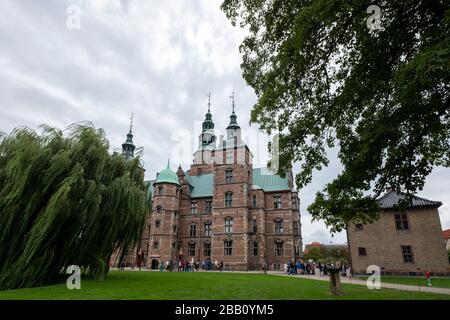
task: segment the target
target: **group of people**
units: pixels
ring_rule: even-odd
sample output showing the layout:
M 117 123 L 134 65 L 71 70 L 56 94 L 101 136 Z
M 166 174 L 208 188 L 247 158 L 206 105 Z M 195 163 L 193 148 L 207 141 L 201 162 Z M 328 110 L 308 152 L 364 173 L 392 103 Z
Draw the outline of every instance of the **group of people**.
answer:
M 317 263 L 313 261 L 308 261 L 306 262 L 302 260 L 299 260 L 295 263 L 293 259 L 284 264 L 284 270 L 285 274 L 292 275 L 311 275 L 326 276 L 329 274 L 327 265 L 320 263 L 322 262 Z M 341 265 L 343 275 L 348 275 L 350 270 L 350 266 L 346 264 Z
M 217 261 L 217 259 L 214 263 L 209 259 L 202 261 L 196 260 L 195 262 L 193 258 L 190 261 L 181 259 L 173 261 L 160 262 L 160 271 L 164 271 L 164 270 L 168 271 L 187 272 L 192 272 L 202 270 L 206 271 L 208 270 L 223 271 L 224 265 L 223 261 Z

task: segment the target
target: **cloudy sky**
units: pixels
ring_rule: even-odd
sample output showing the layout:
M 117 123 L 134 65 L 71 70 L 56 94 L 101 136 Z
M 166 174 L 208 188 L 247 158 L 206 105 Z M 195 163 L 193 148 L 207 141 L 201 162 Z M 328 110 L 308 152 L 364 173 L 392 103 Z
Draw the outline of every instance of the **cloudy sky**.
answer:
M 221 0 L 48 0 L 44 1 L 26 0 L 1 0 L 0 8 L 0 131 L 8 133 L 16 126 L 23 125 L 35 128 L 43 123 L 64 128 L 73 123 L 87 120 L 105 130 L 113 150 L 120 147 L 129 128 L 129 116 L 134 113 L 134 143 L 144 148 L 144 160 L 147 179 L 153 178 L 157 172 L 164 168 L 169 157 L 173 168 L 180 164 L 187 169 L 194 151 L 200 126 L 207 108 L 207 94 L 211 90 L 213 119 L 219 136 L 228 124 L 231 107 L 230 94 L 235 91 L 238 121 L 256 158 L 256 166 L 263 166 L 267 158 L 266 137 L 258 133 L 257 127 L 248 125 L 250 110 L 256 99 L 253 92 L 242 79 L 240 67 L 241 59 L 238 49 L 244 35 L 242 30 L 232 27 L 219 8 Z M 315 174 L 313 181 L 308 187 L 300 191 L 304 243 L 315 241 L 341 243 L 346 241 L 345 234 L 338 234 L 332 238 L 322 222 L 313 222 L 305 209 L 313 199 L 315 192 L 338 173 L 340 165 L 335 159 L 327 169 Z M 440 209 L 443 228 L 450 228 L 450 169 L 437 168 L 430 177 L 426 187 L 419 195 L 445 203 Z

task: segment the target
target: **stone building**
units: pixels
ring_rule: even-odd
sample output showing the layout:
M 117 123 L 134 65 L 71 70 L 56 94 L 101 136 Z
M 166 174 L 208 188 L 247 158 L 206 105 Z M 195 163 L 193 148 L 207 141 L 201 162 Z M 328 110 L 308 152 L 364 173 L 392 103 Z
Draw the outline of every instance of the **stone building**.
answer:
M 450 267 L 445 246 L 442 235 L 442 230 L 438 210 L 442 203 L 413 196 L 408 207 L 403 211 L 397 206 L 404 198 L 403 194 L 393 190 L 389 190 L 378 200 L 381 210 L 379 220 L 371 224 L 351 224 L 347 226 L 347 234 L 352 263 L 353 272 L 357 274 L 365 274 L 369 265 L 376 265 L 380 267 L 382 274 L 391 275 L 420 275 L 428 271 L 437 275 L 450 275 Z
M 279 270 L 284 263 L 301 255 L 302 246 L 298 193 L 294 190 L 292 172 L 285 177 L 272 174 L 268 168 L 253 168 L 252 161 L 253 156 L 247 145 L 241 140 L 241 129 L 238 125 L 233 103 L 233 109 L 227 129 L 227 137 L 218 142 L 214 133 L 214 124 L 209 107 L 199 138 L 199 144 L 192 164 L 186 173 L 180 166 L 176 172 L 172 171 L 169 165 L 159 173 L 154 181 L 150 181 L 153 196 L 152 211 L 140 245 L 145 252 L 146 267 L 157 269 L 161 263 L 180 259 L 190 261 L 223 261 L 225 270 L 258 270 L 266 262 L 269 270 Z

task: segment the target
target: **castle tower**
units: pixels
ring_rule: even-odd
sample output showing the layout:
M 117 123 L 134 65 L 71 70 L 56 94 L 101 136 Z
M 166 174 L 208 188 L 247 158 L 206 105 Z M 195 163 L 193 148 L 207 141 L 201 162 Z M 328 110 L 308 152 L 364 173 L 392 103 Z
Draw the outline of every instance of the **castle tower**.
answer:
M 122 145 L 122 155 L 127 159 L 133 158 L 134 156 L 135 146 L 133 142 L 133 135 L 132 131 L 133 121 L 133 115 L 132 113 L 130 124 L 130 129 L 128 135 L 127 133 L 127 138 L 125 142 Z
M 171 169 L 168 162 L 167 167 L 159 173 L 154 184 L 153 211 L 150 221 L 151 225 L 149 258 L 148 265 L 154 269 L 158 269 L 160 263 L 178 259 L 179 252 L 178 247 L 179 210 L 180 184 L 177 174 Z
M 249 213 L 249 200 L 248 196 L 252 181 L 252 155 L 246 145 L 242 142 L 240 128 L 237 122 L 237 116 L 235 112 L 234 93 L 232 97 L 232 113 L 230 117 L 230 123 L 227 129 L 227 139 L 222 146 L 215 150 L 216 162 L 214 166 L 214 173 L 213 192 L 214 196 L 213 205 L 213 224 L 212 251 L 211 260 L 221 260 L 227 265 L 234 270 L 248 270 L 248 247 Z
M 202 124 L 202 132 L 199 136 L 198 150 L 194 154 L 194 166 L 192 171 L 191 169 L 191 173 L 195 175 L 199 175 L 205 173 L 212 173 L 212 166 L 214 159 L 214 151 L 216 147 L 216 137 L 214 131 L 214 125 L 210 108 L 211 106 L 211 93 L 209 93 L 208 98 L 208 110 L 205 116 L 205 119 Z

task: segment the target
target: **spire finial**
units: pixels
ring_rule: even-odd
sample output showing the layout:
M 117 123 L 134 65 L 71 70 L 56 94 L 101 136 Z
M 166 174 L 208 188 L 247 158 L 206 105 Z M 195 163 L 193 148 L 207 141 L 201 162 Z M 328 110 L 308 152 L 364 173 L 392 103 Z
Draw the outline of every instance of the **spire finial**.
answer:
M 232 100 L 232 112 L 234 115 L 235 111 L 235 94 L 233 90 L 231 97 L 230 95 L 230 97 Z
M 211 101 L 211 92 L 209 92 L 208 96 L 207 94 L 208 100 L 208 113 L 210 113 Z
M 134 113 L 132 113 L 130 119 L 130 134 L 132 132 L 133 122 L 134 117 Z
M 170 158 L 168 158 L 167 164 L 167 168 L 170 168 Z

